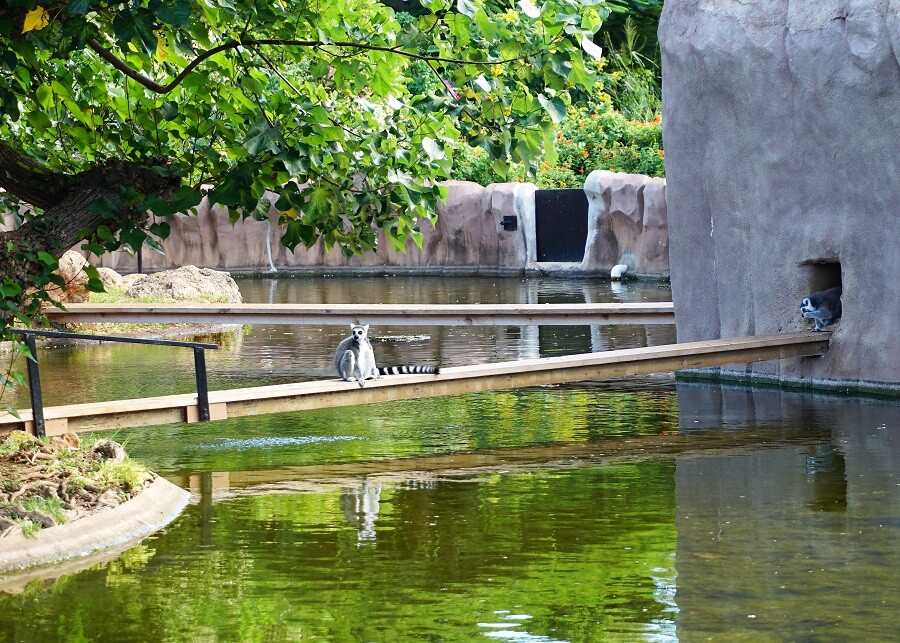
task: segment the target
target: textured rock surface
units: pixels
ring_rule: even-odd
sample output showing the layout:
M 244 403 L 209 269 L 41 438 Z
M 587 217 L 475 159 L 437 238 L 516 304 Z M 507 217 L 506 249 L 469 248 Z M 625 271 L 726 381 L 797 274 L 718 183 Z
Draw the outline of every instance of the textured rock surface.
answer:
M 121 275 L 113 269 L 104 267 L 100 267 L 98 270 L 99 277 L 107 291 L 114 289 L 119 289 L 123 287 L 123 279 Z
M 57 268 L 54 272 L 62 277 L 66 283 L 66 289 L 63 290 L 57 286 L 51 285 L 47 287 L 47 292 L 56 300 L 62 303 L 82 303 L 88 301 L 90 296 L 87 289 L 88 275 L 82 270 L 88 261 L 78 252 L 69 250 L 60 257 Z
M 180 301 L 198 300 L 208 296 L 214 301 L 226 303 L 241 303 L 242 299 L 237 285 L 228 273 L 191 265 L 170 270 L 166 270 L 147 275 L 133 283 L 125 293 L 130 297 L 140 297 L 144 296 L 163 297 Z
M 522 224 L 515 232 L 502 231 L 501 222 L 503 215 L 519 214 L 518 208 L 527 207 L 527 195 L 534 192 L 531 184 L 499 184 L 483 187 L 475 183 L 452 181 L 445 184 L 451 189 L 447 202 L 438 206 L 439 219 L 436 228 L 426 221 L 419 222 L 424 239 L 421 251 L 410 241 L 406 253 L 395 251 L 385 237 L 380 237 L 378 252 L 347 259 L 337 250 L 327 253 L 320 241 L 308 250 L 300 246 L 294 253 L 281 245 L 276 211 L 272 210 L 270 222 L 240 221 L 232 226 L 226 211 L 205 201 L 200 206 L 198 216 L 178 216 L 168 219 L 171 229 L 170 237 L 163 242 L 164 254 L 143 252 L 144 271 L 154 271 L 189 264 L 220 269 L 251 271 L 266 271 L 270 269 L 269 256 L 279 270 L 326 268 L 381 271 L 409 269 L 424 272 L 443 272 L 492 270 L 496 272 L 521 271 L 525 265 L 525 237 Z M 136 259 L 123 253 L 115 253 L 103 257 L 103 265 L 125 272 L 136 269 Z M 273 203 L 278 198 L 271 194 Z
M 205 201 L 200 206 L 198 216 L 177 216 L 169 219 L 171 236 L 162 243 L 165 254 L 143 252 L 143 267 L 150 272 L 188 264 L 237 271 L 302 270 L 318 271 L 324 269 L 380 272 L 465 273 L 517 274 L 527 269 L 606 273 L 626 253 L 635 254 L 638 274 L 666 275 L 668 270 L 665 180 L 636 175 L 594 172 L 586 185 L 597 206 L 588 214 L 593 235 L 588 241 L 583 263 L 544 265 L 536 262 L 534 195 L 536 187 L 529 183 L 492 184 L 486 187 L 471 182 L 448 181 L 448 201 L 438 206 L 438 222 L 434 228 L 427 221 L 420 224 L 424 239 L 421 251 L 410 242 L 405 253 L 396 251 L 382 235 L 377 252 L 347 260 L 337 251 L 326 253 L 321 243 L 292 252 L 281 245 L 276 213 L 273 209 L 269 222 L 239 221 L 232 227 L 226 211 Z M 126 272 L 136 269 L 136 259 L 122 252 L 103 256 L 102 264 Z M 504 216 L 516 216 L 517 230 L 503 230 L 502 223 Z
M 583 268 L 587 271 L 598 271 L 606 273 L 626 254 L 632 255 L 634 264 L 629 270 L 644 275 L 666 275 L 669 269 L 666 197 L 666 180 L 659 178 L 652 178 L 642 175 L 616 173 L 600 170 L 591 173 L 585 183 L 589 206 L 589 229 Z
M 667 0 L 659 31 L 663 54 L 664 108 L 671 273 L 679 342 L 803 329 L 808 325 L 799 317 L 798 302 L 812 290 L 843 282 L 843 318 L 836 327 L 826 356 L 732 367 L 727 371 L 767 375 L 779 379 L 820 379 L 900 383 L 900 345 L 895 321 L 900 305 L 900 254 L 896 245 L 900 234 L 900 62 L 900 4 L 895 0 L 848 0 L 754 3 L 733 3 L 709 0 Z

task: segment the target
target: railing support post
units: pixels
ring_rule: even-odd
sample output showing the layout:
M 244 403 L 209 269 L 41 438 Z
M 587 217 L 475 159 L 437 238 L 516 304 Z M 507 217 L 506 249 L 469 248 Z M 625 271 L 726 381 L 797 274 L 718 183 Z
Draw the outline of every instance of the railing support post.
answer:
M 32 333 L 24 333 L 24 341 L 32 356 L 26 360 L 29 383 L 29 389 L 35 433 L 36 437 L 43 437 L 46 435 L 43 411 L 42 395 L 37 357 L 37 353 L 35 337 Z
M 206 422 L 210 421 L 210 414 L 208 394 L 208 387 L 204 349 L 199 347 L 193 347 L 197 388 L 198 402 L 198 413 L 200 422 Z

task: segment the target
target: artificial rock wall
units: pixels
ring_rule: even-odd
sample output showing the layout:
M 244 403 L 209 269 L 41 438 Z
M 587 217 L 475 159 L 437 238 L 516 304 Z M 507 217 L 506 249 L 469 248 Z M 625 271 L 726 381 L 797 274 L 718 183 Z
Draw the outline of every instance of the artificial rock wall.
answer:
M 439 204 L 437 226 L 421 223 L 424 241 L 421 251 L 410 242 L 405 253 L 397 252 L 383 236 L 377 252 L 347 259 L 338 251 L 326 252 L 321 241 L 308 250 L 300 247 L 294 253 L 281 245 L 277 211 L 272 210 L 269 221 L 243 220 L 232 226 L 227 211 L 204 200 L 196 217 L 180 215 L 167 219 L 172 231 L 163 243 L 164 255 L 144 250 L 142 256 L 145 273 L 187 265 L 230 271 L 268 272 L 273 267 L 287 271 L 333 271 L 384 272 L 518 274 L 528 271 L 609 275 L 609 270 L 627 254 L 632 274 L 668 276 L 668 249 L 666 225 L 665 179 L 600 171 L 591 173 L 584 187 L 589 200 L 588 222 L 589 233 L 582 262 L 551 264 L 537 262 L 537 245 L 534 204 L 535 185 L 528 183 L 493 184 L 485 187 L 470 182 L 448 181 L 449 194 L 446 203 Z M 135 257 L 119 252 L 102 257 L 101 265 L 125 273 L 137 270 Z M 504 230 L 502 223 L 505 216 L 516 217 L 516 230 Z
M 177 215 L 166 220 L 171 226 L 170 237 L 163 242 L 164 255 L 143 251 L 143 269 L 148 272 L 191 264 L 226 271 L 269 271 L 273 265 L 278 270 L 295 271 L 350 270 L 359 272 L 410 271 L 421 273 L 488 272 L 492 273 L 519 272 L 525 264 L 525 237 L 520 225 L 518 232 L 505 233 L 501 227 L 502 216 L 510 214 L 528 219 L 527 207 L 533 208 L 533 186 L 529 184 L 495 184 L 485 188 L 474 183 L 453 181 L 447 183 L 449 190 L 448 202 L 438 205 L 438 222 L 434 228 L 427 221 L 420 224 L 425 239 L 421 250 L 410 242 L 405 253 L 397 252 L 383 235 L 379 238 L 378 251 L 347 259 L 337 249 L 327 253 L 320 240 L 310 250 L 300 246 L 293 253 L 280 243 L 281 232 L 277 225 L 278 212 L 273 209 L 269 221 L 242 220 L 232 226 L 226 210 L 205 200 L 200 205 L 196 216 Z M 136 269 L 136 258 L 118 252 L 102 257 L 102 265 L 127 273 Z M 274 203 L 278 197 L 269 195 Z
M 663 60 L 663 129 L 666 151 L 671 279 L 679 342 L 797 330 L 809 326 L 798 314 L 799 303 L 810 291 L 839 284 L 843 287 L 843 318 L 834 329 L 830 350 L 824 356 L 725 368 L 728 373 L 759 375 L 779 380 L 830 380 L 874 383 L 876 387 L 900 385 L 900 341 L 896 326 L 900 303 L 900 7 L 898 0 L 775 0 L 765 3 L 738 3 L 719 0 L 666 0 L 659 31 Z

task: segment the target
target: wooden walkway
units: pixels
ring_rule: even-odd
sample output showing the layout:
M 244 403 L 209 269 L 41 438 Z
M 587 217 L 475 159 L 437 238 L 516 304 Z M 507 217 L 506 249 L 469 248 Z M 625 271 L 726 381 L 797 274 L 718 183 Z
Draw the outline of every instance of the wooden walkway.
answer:
M 423 375 L 391 376 L 368 382 L 363 389 L 354 382 L 330 380 L 216 391 L 209 391 L 210 417 L 214 420 L 251 415 L 461 394 L 475 392 L 672 371 L 685 368 L 699 368 L 727 364 L 820 355 L 827 349 L 831 333 L 796 332 L 791 333 L 677 344 L 585 354 L 444 368 L 439 376 Z M 197 394 L 190 394 L 49 407 L 44 408 L 47 435 L 86 431 L 198 421 Z M 20 410 L 21 420 L 9 414 L 0 414 L 0 431 L 15 429 L 33 430 L 31 410 Z
M 87 323 L 106 322 L 127 323 L 250 324 L 301 324 L 332 325 L 352 323 L 368 323 L 374 325 L 434 326 L 439 325 L 522 325 L 675 324 L 672 302 L 652 303 L 523 304 L 127 304 L 67 304 L 67 311 L 51 310 L 46 313 L 50 321 L 64 323 Z

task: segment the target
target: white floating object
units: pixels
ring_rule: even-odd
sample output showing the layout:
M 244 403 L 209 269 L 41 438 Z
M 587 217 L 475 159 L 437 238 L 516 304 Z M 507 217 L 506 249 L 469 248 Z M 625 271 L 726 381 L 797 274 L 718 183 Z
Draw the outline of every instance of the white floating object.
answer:
M 627 271 L 629 267 L 625 264 L 616 264 L 611 270 L 610 275 L 612 279 L 620 279 Z

